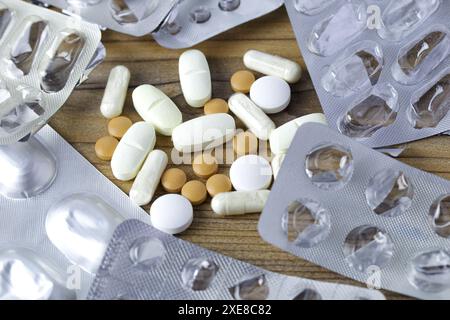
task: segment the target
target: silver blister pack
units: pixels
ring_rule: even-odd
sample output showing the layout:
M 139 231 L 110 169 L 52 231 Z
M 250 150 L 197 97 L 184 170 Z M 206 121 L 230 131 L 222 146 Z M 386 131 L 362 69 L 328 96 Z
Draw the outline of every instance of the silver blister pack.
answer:
M 61 137 L 47 125 L 29 140 L 9 145 L 0 146 L 0 217 L 2 222 L 0 228 L 0 299 L 58 299 L 85 298 L 93 277 L 102 260 L 107 245 L 116 227 L 124 220 L 134 218 L 150 223 L 148 213 L 133 204 L 123 192 L 99 172 Z
M 272 300 L 276 299 L 297 300 L 365 299 L 370 300 L 380 300 L 385 298 L 379 291 L 344 285 L 309 280 L 277 274 L 231 258 L 207 250 L 159 231 L 146 224 L 136 220 L 128 220 L 120 225 L 116 230 L 109 245 L 100 268 L 89 292 L 88 299 L 98 300 L 113 299 L 125 300 L 158 299 L 187 300 Z
M 48 120 L 64 103 L 86 73 L 100 43 L 101 35 L 100 30 L 95 25 L 17 0 L 0 0 L 0 68 L 2 72 L 0 76 L 0 144 L 11 144 L 34 133 L 42 127 Z
M 304 124 L 298 131 L 271 192 L 259 222 L 259 233 L 266 241 L 295 255 L 350 278 L 379 287 L 422 299 L 450 299 L 450 181 L 411 167 L 367 147 L 322 125 Z
M 135 36 L 143 36 L 148 34 L 155 30 L 160 24 L 177 2 L 177 0 L 41 0 L 39 1 L 59 8 L 69 15 L 80 16 L 85 20 L 115 31 L 128 34 Z
M 156 41 L 161 45 L 168 48 L 177 49 L 191 47 L 199 43 L 239 25 L 269 13 L 283 5 L 283 0 L 204 0 L 200 1 L 196 0 L 182 0 L 171 12 L 157 31 L 152 34 Z
M 450 10 L 450 2 L 444 0 L 287 0 L 285 3 L 305 61 L 321 103 L 330 125 L 345 135 L 354 138 L 371 147 L 381 147 L 421 139 L 448 131 L 450 127 L 450 117 L 448 113 L 450 106 L 450 24 L 448 17 Z

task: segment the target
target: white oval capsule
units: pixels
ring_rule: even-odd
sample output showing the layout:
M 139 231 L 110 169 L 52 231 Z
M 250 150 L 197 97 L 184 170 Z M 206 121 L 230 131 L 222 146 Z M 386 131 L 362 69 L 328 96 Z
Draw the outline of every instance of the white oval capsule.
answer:
M 286 123 L 273 131 L 270 136 L 270 145 L 272 153 L 277 154 L 286 154 L 292 142 L 299 127 L 304 124 L 310 122 L 323 124 L 327 126 L 327 122 L 324 114 L 320 113 L 316 113 L 304 116 L 303 116 Z
M 172 136 L 172 138 L 175 149 L 181 152 L 196 152 L 214 148 L 223 144 L 232 139 L 235 135 L 236 127 L 234 118 L 228 114 L 221 113 L 202 116 L 183 123 L 174 129 Z
M 130 73 L 129 69 L 124 66 L 119 65 L 115 67 L 111 70 L 105 90 L 100 109 L 103 116 L 109 119 L 120 116 L 122 113 L 127 94 L 130 78 Z
M 158 150 L 153 150 L 148 156 L 144 163 L 133 184 L 129 194 L 132 201 L 139 206 L 143 206 L 149 204 L 153 197 L 156 190 L 158 186 L 163 173 L 168 163 L 168 157 L 165 152 Z
M 286 157 L 286 155 L 284 154 L 277 154 L 279 155 L 275 155 L 272 160 L 271 163 L 274 179 L 276 179 L 283 163 Z
M 288 59 L 279 56 L 273 55 L 259 51 L 255 50 L 248 50 L 244 56 L 244 63 L 247 68 L 261 73 L 266 75 L 279 77 L 290 83 L 294 83 L 298 82 L 301 78 L 302 74 L 302 70 L 301 66 L 297 63 Z
M 236 93 L 230 97 L 228 102 L 230 110 L 239 118 L 256 137 L 260 139 L 265 141 L 269 139 L 270 134 L 276 127 L 273 121 L 252 101 L 244 94 L 240 93 Z
M 134 106 L 139 115 L 147 122 L 151 123 L 157 132 L 166 136 L 171 136 L 173 129 L 177 126 L 182 123 L 182 114 L 175 104 L 167 95 L 157 88 L 151 85 L 141 85 L 134 90 L 132 96 Z
M 186 101 L 191 106 L 197 108 L 202 107 L 211 99 L 212 91 L 211 75 L 208 63 L 203 53 L 198 50 L 188 50 L 181 55 L 179 59 L 179 74 L 182 91 Z
M 114 177 L 122 181 L 128 181 L 135 178 L 150 151 L 154 148 L 156 141 L 156 136 L 154 128 L 150 123 L 144 122 L 138 122 L 128 129 L 115 150 L 111 162 L 111 166 Z
M 238 191 L 221 193 L 217 195 L 212 199 L 211 206 L 214 212 L 218 215 L 241 215 L 249 213 L 261 213 L 269 196 L 270 192 L 269 190 L 260 190 L 258 191 Z
M 48 237 L 53 244 L 69 261 L 90 273 L 95 273 L 100 265 L 107 248 L 109 242 L 116 228 L 124 219 L 115 210 L 99 197 L 89 194 L 75 194 L 62 200 L 50 208 L 47 214 L 45 224 L 46 232 Z

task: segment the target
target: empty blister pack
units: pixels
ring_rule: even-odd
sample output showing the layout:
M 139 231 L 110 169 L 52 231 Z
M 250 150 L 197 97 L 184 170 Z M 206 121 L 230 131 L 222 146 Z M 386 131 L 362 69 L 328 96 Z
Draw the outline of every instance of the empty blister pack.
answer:
M 350 137 L 354 138 L 371 147 L 381 147 L 421 139 L 450 130 L 450 116 L 448 112 L 450 108 L 450 24 L 447 16 L 450 11 L 450 2 L 438 0 L 286 0 L 285 3 L 304 58 L 330 126 Z
M 99 300 L 111 299 L 130 300 L 164 299 L 183 300 L 204 299 L 213 300 L 272 300 L 276 299 L 301 300 L 357 299 L 378 300 L 385 299 L 379 291 L 344 285 L 309 280 L 281 275 L 254 266 L 207 250 L 159 231 L 137 220 L 128 220 L 117 228 L 107 249 L 106 254 L 88 295 L 88 299 Z
M 0 144 L 10 144 L 34 133 L 42 127 L 48 120 L 65 102 L 75 87 L 86 74 L 86 70 L 89 69 L 100 43 L 101 34 L 97 26 L 49 10 L 28 4 L 23 1 L 9 0 L 0 0 L 0 67 L 2 71 L 0 78 Z
M 151 33 L 157 42 L 161 45 L 168 48 L 185 48 L 193 46 L 212 37 L 236 26 L 264 15 L 282 6 L 284 0 L 163 0 L 39 0 L 41 2 L 61 8 L 68 14 L 80 16 L 85 19 L 116 31 L 136 36 L 142 36 Z
M 261 217 L 258 231 L 266 241 L 309 261 L 358 281 L 371 283 L 382 288 L 423 299 L 450 299 L 450 182 L 438 177 L 411 167 L 371 149 L 324 126 L 313 124 L 305 124 L 298 131 L 276 180 Z
M 175 49 L 191 47 L 197 44 L 223 32 L 246 22 L 257 18 L 273 11 L 283 5 L 283 0 L 205 0 L 201 1 L 195 0 L 181 0 L 174 8 L 158 29 L 152 35 L 159 44 L 165 47 Z
M 0 299 L 60 299 L 85 298 L 95 272 L 100 264 L 111 236 L 117 226 L 126 219 L 135 218 L 150 223 L 149 214 L 133 204 L 125 194 L 98 171 L 55 132 L 48 126 L 46 126 L 26 142 L 0 146 L 0 216 L 2 223 L 0 227 L 0 293 Z

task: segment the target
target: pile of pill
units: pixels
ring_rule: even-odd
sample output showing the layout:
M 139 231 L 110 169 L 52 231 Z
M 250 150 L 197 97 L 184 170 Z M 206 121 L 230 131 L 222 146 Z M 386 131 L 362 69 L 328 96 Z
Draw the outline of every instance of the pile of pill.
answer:
M 132 94 L 133 106 L 144 121 L 133 124 L 130 119 L 121 116 L 130 79 L 130 72 L 125 66 L 118 66 L 112 69 L 101 105 L 101 114 L 109 119 L 108 128 L 109 135 L 98 140 L 95 147 L 96 155 L 103 160 L 110 160 L 113 176 L 122 181 L 134 180 L 129 194 L 132 201 L 141 207 L 152 202 L 156 190 L 160 184 L 166 193 L 154 201 L 150 209 L 151 220 L 154 227 L 167 233 L 176 234 L 185 231 L 193 221 L 193 207 L 203 204 L 211 196 L 211 208 L 217 216 L 237 215 L 261 212 L 266 202 L 273 179 L 277 174 L 298 127 L 307 122 L 316 122 L 327 124 L 323 114 L 313 114 L 296 119 L 278 128 L 268 115 L 285 111 L 291 100 L 291 85 L 301 80 L 302 70 L 299 64 L 284 58 L 253 50 L 248 51 L 244 56 L 243 62 L 248 70 L 240 70 L 231 75 L 230 84 L 234 94 L 226 101 L 220 98 L 213 98 L 210 67 L 205 56 L 200 50 L 188 50 L 179 57 L 179 75 L 182 92 L 187 104 L 193 108 L 204 108 L 205 115 L 183 122 L 182 115 L 176 104 L 162 91 L 151 85 L 145 84 L 137 87 Z M 196 179 L 188 181 L 186 173 L 180 168 L 167 168 L 169 161 L 167 154 L 161 150 L 154 150 L 157 134 L 172 137 L 174 149 L 183 154 L 191 154 L 192 166 Z M 231 143 L 235 160 L 232 164 L 228 175 L 219 173 L 219 157 L 211 151 L 215 148 L 222 147 L 227 143 Z M 260 141 L 269 142 L 273 158 L 271 163 L 266 159 L 270 156 L 257 155 Z M 248 131 L 237 130 L 235 119 L 229 111 L 244 124 Z M 253 71 L 263 74 L 258 80 Z

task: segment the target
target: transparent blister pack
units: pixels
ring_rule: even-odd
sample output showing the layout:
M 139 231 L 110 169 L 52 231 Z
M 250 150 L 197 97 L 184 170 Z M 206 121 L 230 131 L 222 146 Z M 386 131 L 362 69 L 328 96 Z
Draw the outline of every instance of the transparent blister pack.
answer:
M 381 300 L 385 298 L 379 291 L 344 285 L 309 280 L 277 274 L 231 258 L 215 253 L 159 231 L 137 220 L 127 220 L 116 229 L 89 293 L 88 299 L 97 300 L 113 299 L 126 300 L 158 299 L 189 300 L 199 299 L 218 300 L 272 300 L 276 299 L 295 300 L 341 300 L 350 299 Z
M 125 194 L 98 171 L 55 132 L 49 126 L 45 126 L 30 140 L 0 147 L 0 215 L 2 222 L 0 230 L 0 299 L 60 299 L 85 298 L 94 274 L 102 260 L 107 245 L 116 227 L 124 220 L 134 218 L 150 223 L 150 218 L 146 212 L 133 204 Z M 9 157 L 11 153 L 16 157 Z
M 61 9 L 68 14 L 82 17 L 84 20 L 89 21 L 118 32 L 129 34 L 135 36 L 143 36 L 148 34 L 155 30 L 169 13 L 178 0 L 40 0 L 40 2 L 57 7 Z
M 62 106 L 76 86 L 95 64 L 95 60 L 101 37 L 100 30 L 94 25 L 42 8 L 28 4 L 23 1 L 9 0 L 0 0 L 0 68 L 3 72 L 0 76 L 0 145 L 14 143 L 23 138 L 29 136 L 39 130 L 58 109 Z
M 158 29 L 152 35 L 159 44 L 165 47 L 175 49 L 191 47 L 203 41 L 239 25 L 264 15 L 282 6 L 283 0 L 205 0 L 201 1 L 193 0 L 181 0 L 178 4 L 171 12 Z
M 191 47 L 214 36 L 241 24 L 264 15 L 282 6 L 284 0 L 142 0 L 40 0 L 40 2 L 62 8 L 67 14 L 80 16 L 84 19 L 110 29 L 135 36 L 143 36 L 151 33 L 157 42 L 164 47 L 175 49 Z
M 298 131 L 276 180 L 259 222 L 259 232 L 266 241 L 297 256 L 353 279 L 392 291 L 423 299 L 450 299 L 450 182 L 444 179 L 411 167 L 367 147 L 327 127 L 316 124 L 305 124 Z
M 330 126 L 350 137 L 354 138 L 371 147 L 382 147 L 416 140 L 442 133 L 450 129 L 450 88 L 448 81 L 450 70 L 450 24 L 448 20 L 450 9 L 450 2 L 441 0 L 286 0 L 285 4 L 304 58 Z

